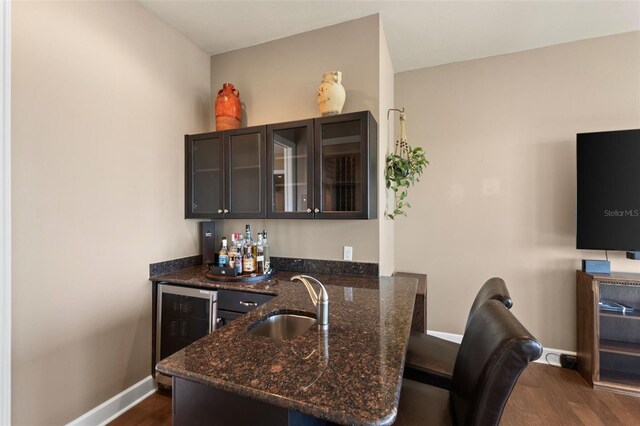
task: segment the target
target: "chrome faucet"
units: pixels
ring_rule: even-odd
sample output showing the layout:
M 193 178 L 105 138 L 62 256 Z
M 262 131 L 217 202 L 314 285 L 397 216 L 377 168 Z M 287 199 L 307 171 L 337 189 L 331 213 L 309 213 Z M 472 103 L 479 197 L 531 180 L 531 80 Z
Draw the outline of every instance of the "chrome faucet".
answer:
M 304 284 L 314 305 L 316 308 L 317 322 L 319 330 L 327 330 L 329 325 L 328 323 L 329 315 L 328 308 L 329 310 L 329 297 L 325 287 L 320 281 L 313 277 L 306 275 L 298 275 L 291 277 L 291 281 L 299 280 Z M 316 294 L 309 280 L 316 282 L 320 287 L 320 291 Z

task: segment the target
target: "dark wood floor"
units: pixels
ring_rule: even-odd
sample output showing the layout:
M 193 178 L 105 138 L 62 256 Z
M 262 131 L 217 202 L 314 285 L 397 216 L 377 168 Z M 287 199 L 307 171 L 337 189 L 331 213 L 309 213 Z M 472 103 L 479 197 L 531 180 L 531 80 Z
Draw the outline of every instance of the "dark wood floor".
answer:
M 594 391 L 577 372 L 541 364 L 531 364 L 521 376 L 507 404 L 502 419 L 501 425 L 640 425 L 640 398 L 604 391 Z
M 511 396 L 500 423 L 504 426 L 542 425 L 640 425 L 640 397 L 634 397 L 602 391 L 595 391 L 583 381 L 577 372 L 540 364 L 532 364 L 525 371 L 520 378 Z M 171 425 L 171 397 L 161 393 L 156 393 L 128 411 L 111 423 L 112 426 L 131 425 Z
M 134 425 L 147 426 L 172 426 L 171 415 L 171 395 L 161 392 L 157 392 L 147 398 L 107 425 L 114 426 Z

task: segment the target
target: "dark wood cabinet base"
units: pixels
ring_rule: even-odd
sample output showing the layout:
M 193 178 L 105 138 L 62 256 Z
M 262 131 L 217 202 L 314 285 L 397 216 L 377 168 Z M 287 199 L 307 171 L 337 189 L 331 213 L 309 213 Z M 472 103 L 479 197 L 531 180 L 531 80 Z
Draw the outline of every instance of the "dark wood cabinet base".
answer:
M 411 330 L 422 333 L 427 333 L 427 275 L 423 274 L 402 272 L 395 272 L 393 275 L 397 277 L 405 277 L 416 278 L 418 281 L 418 285 L 416 293 L 416 297 L 414 307 Z
M 334 424 L 296 411 L 290 410 L 250 398 L 223 391 L 181 378 L 173 377 L 173 389 L 172 414 L 174 426 L 222 425 L 227 426 L 243 426 L 247 425 L 278 426 L 286 425 L 317 426 L 333 425 Z

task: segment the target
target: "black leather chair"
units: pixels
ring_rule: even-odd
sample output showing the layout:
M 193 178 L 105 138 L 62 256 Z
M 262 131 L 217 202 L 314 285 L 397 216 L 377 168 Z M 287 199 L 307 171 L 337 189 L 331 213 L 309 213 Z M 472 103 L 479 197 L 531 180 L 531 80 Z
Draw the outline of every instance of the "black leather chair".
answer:
M 404 377 L 413 380 L 451 390 L 451 383 L 454 365 L 460 345 L 437 337 L 417 332 L 411 332 L 407 352 L 405 364 Z M 488 300 L 498 300 L 510 309 L 513 304 L 504 280 L 494 277 L 485 282 L 479 291 L 471 307 L 467 321 L 467 327 L 475 311 Z
M 403 381 L 397 418 L 394 424 L 398 426 L 421 425 L 498 425 L 505 406 L 519 376 L 529 363 L 539 358 L 542 353 L 542 347 L 503 304 L 495 300 L 490 300 L 476 310 L 467 327 L 456 359 L 450 391 L 407 379 Z

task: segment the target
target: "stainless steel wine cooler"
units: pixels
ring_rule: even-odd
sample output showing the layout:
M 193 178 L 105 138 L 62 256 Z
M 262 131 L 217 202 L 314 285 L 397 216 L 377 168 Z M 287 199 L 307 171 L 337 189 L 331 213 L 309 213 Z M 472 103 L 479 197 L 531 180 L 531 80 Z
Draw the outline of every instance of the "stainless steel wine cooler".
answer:
M 158 284 L 157 303 L 156 348 L 156 363 L 187 346 L 211 332 L 216 328 L 217 312 L 217 292 L 213 290 L 196 289 L 160 283 Z M 171 386 L 171 378 L 156 372 L 156 379 L 158 383 L 167 386 Z

